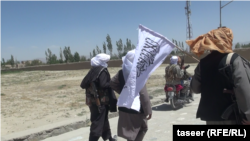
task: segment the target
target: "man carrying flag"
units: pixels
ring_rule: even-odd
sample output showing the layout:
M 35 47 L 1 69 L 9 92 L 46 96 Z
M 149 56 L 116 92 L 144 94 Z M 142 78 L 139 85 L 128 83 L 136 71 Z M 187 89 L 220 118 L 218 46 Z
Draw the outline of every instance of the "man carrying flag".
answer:
M 140 92 L 140 101 L 141 105 L 140 107 L 140 111 L 137 111 L 133 109 L 129 109 L 125 107 L 118 107 L 119 111 L 118 132 L 118 136 L 122 137 L 128 140 L 129 141 L 142 141 L 148 129 L 147 124 L 147 119 L 148 121 L 151 117 L 152 112 L 150 100 L 147 92 L 146 85 L 145 85 L 143 89 Z M 129 73 L 134 59 L 135 54 L 135 50 L 133 50 L 128 52 L 126 56 L 123 57 L 123 69 L 122 69 L 114 76 L 110 82 L 110 85 L 113 90 L 120 94 L 125 84 L 126 78 L 128 78 Z
M 111 88 L 120 94 L 117 105 L 119 110 L 118 132 L 118 136 L 122 137 L 130 141 L 142 141 L 148 129 L 147 125 L 147 121 L 151 118 L 152 113 L 150 100 L 146 88 L 146 82 L 150 75 L 156 68 L 160 66 L 165 59 L 171 52 L 175 46 L 174 44 L 170 42 L 167 38 L 141 25 L 139 27 L 139 41 L 137 46 L 135 50 L 129 51 L 126 56 L 123 57 L 123 64 L 122 68 L 112 79 L 110 83 Z

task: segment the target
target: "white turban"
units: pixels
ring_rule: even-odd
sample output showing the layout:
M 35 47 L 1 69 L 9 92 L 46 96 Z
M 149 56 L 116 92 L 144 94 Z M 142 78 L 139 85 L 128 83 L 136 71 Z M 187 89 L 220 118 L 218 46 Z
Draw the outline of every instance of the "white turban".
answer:
M 176 56 L 172 56 L 170 59 L 170 64 L 177 64 L 178 61 L 178 57 Z
M 110 55 L 104 54 L 105 53 L 101 53 L 97 55 L 91 59 L 91 66 L 96 67 L 97 66 L 101 66 L 106 67 L 109 65 L 107 63 L 110 59 Z
M 135 55 L 135 49 L 132 50 L 128 52 L 127 52 L 126 56 L 123 56 L 122 59 L 123 63 L 122 68 L 125 81 L 125 83 L 130 73 L 133 63 Z

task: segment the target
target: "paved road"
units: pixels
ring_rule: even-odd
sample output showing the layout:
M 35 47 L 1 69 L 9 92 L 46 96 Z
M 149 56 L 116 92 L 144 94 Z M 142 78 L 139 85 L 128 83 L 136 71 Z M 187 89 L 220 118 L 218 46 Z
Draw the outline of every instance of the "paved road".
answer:
M 172 125 L 175 124 L 205 124 L 205 122 L 195 118 L 197 109 L 199 103 L 200 97 L 199 93 L 198 95 L 194 95 L 194 99 L 196 100 L 189 104 L 185 107 L 174 112 L 169 104 L 170 103 L 163 103 L 156 106 L 152 107 L 153 111 L 152 118 L 148 123 L 149 125 L 149 129 L 144 139 L 144 141 L 168 141 L 172 140 Z M 61 135 L 48 138 L 42 141 L 88 141 L 89 131 L 89 127 L 84 127 L 86 128 L 81 128 Z M 113 135 L 117 133 L 117 127 L 118 117 L 117 117 L 110 119 L 110 124 Z M 125 139 L 121 138 L 118 137 L 118 141 L 126 141 Z M 101 137 L 98 141 L 102 141 Z

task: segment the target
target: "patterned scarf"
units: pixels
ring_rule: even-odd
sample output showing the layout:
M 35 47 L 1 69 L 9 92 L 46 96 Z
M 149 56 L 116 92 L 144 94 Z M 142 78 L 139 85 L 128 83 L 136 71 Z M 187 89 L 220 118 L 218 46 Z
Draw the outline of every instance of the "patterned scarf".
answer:
M 206 33 L 208 34 L 201 35 L 195 39 L 193 40 L 187 40 L 186 43 L 190 46 L 190 50 L 198 56 L 202 55 L 203 54 L 205 50 L 215 50 L 220 52 L 221 53 L 233 53 L 232 48 L 233 34 L 231 29 L 227 28 L 219 28 Z

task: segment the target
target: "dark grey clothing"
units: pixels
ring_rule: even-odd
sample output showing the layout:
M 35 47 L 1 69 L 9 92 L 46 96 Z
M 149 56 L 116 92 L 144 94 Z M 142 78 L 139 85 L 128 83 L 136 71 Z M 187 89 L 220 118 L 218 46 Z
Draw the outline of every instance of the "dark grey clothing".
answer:
M 248 120 L 249 122 L 250 120 L 250 86 L 248 78 L 240 56 L 236 58 L 233 63 L 233 73 L 232 71 L 233 77 L 234 87 L 233 89 L 235 93 L 237 102 L 239 107 L 241 111 L 245 113 Z M 192 79 L 191 84 L 191 88 L 194 93 L 201 93 L 201 99 L 204 99 L 203 93 L 205 93 L 205 91 L 202 91 L 202 86 L 204 90 L 205 86 L 208 92 L 210 89 L 214 89 L 215 88 L 217 83 L 220 84 L 218 83 L 220 82 L 209 83 L 212 85 L 208 86 L 207 85 L 202 83 L 202 81 L 204 82 L 206 81 L 201 79 L 203 74 L 203 76 L 207 75 L 205 74 L 201 71 L 202 60 L 198 65 L 195 70 L 195 73 Z M 213 55 L 216 57 L 221 55 L 221 53 L 215 52 L 210 52 L 212 53 L 202 59 L 207 59 L 205 58 L 210 57 L 212 59 L 211 55 Z M 210 62 L 206 64 L 209 65 L 217 62 L 215 61 L 211 61 Z M 211 92 L 211 97 L 214 97 L 216 100 L 216 96 L 212 96 L 214 95 Z M 210 104 L 214 104 L 214 101 L 210 101 Z M 211 115 L 213 111 L 202 111 L 205 112 L 211 112 Z M 209 72 L 212 73 L 208 75 L 210 75 L 216 73 L 214 72 Z M 226 55 L 226 54 L 223 54 L 225 59 Z M 223 91 L 223 89 L 222 88 L 221 91 L 221 95 Z M 211 78 L 211 80 L 214 79 L 214 80 L 217 78 Z M 218 60 L 216 61 L 221 61 L 222 60 Z M 204 65 L 203 63 L 203 67 L 205 67 Z M 216 76 L 214 75 L 214 77 L 218 77 Z
M 101 67 L 103 66 L 100 66 L 96 67 L 92 67 L 89 71 L 87 75 L 85 76 L 80 85 L 80 86 L 82 89 L 86 89 L 86 100 L 90 101 L 91 97 L 91 94 L 88 93 L 87 88 L 89 88 L 90 84 L 90 82 L 97 82 L 95 83 L 96 85 L 98 90 L 103 90 L 108 92 L 109 104 L 110 108 L 109 111 L 112 112 L 117 112 L 117 108 L 116 103 L 117 103 L 117 99 L 113 90 L 111 89 L 110 84 L 110 79 L 111 81 L 110 75 L 107 68 Z M 93 104 L 90 104 L 86 102 L 87 105 L 91 106 Z M 93 96 L 92 97 L 93 99 Z
M 92 81 L 95 81 L 99 83 L 96 84 L 98 88 L 102 89 L 106 89 L 110 88 L 110 75 L 107 68 L 101 67 L 103 66 L 99 66 L 97 67 L 92 67 L 82 81 L 80 87 L 83 89 L 85 89 L 89 87 L 89 83 Z
M 108 116 L 109 106 L 107 105 L 102 105 L 101 112 L 100 114 L 98 110 L 98 107 L 95 105 L 89 107 L 90 109 L 91 116 L 90 117 L 91 122 L 90 131 L 90 137 L 94 136 L 96 137 L 100 137 L 100 136 L 105 140 L 109 139 L 111 136 L 110 124 L 109 123 Z
M 88 73 L 84 78 L 81 83 L 80 86 L 82 89 L 86 89 L 86 104 L 89 106 L 91 115 L 90 119 L 91 121 L 90 132 L 89 141 L 96 141 L 101 137 L 105 140 L 109 139 L 110 141 L 111 139 L 111 132 L 109 123 L 108 118 L 108 112 L 117 112 L 117 105 L 116 107 L 117 100 L 113 90 L 110 87 L 110 75 L 107 69 L 101 66 L 97 66 L 99 67 L 92 67 Z M 97 106 L 94 97 L 87 89 L 90 88 L 90 82 L 94 82 L 98 91 L 100 103 L 101 105 L 101 112 L 100 114 Z M 102 96 L 101 98 L 102 94 L 101 91 L 105 91 L 103 95 L 106 95 L 108 100 L 106 101 L 108 102 L 101 102 Z

